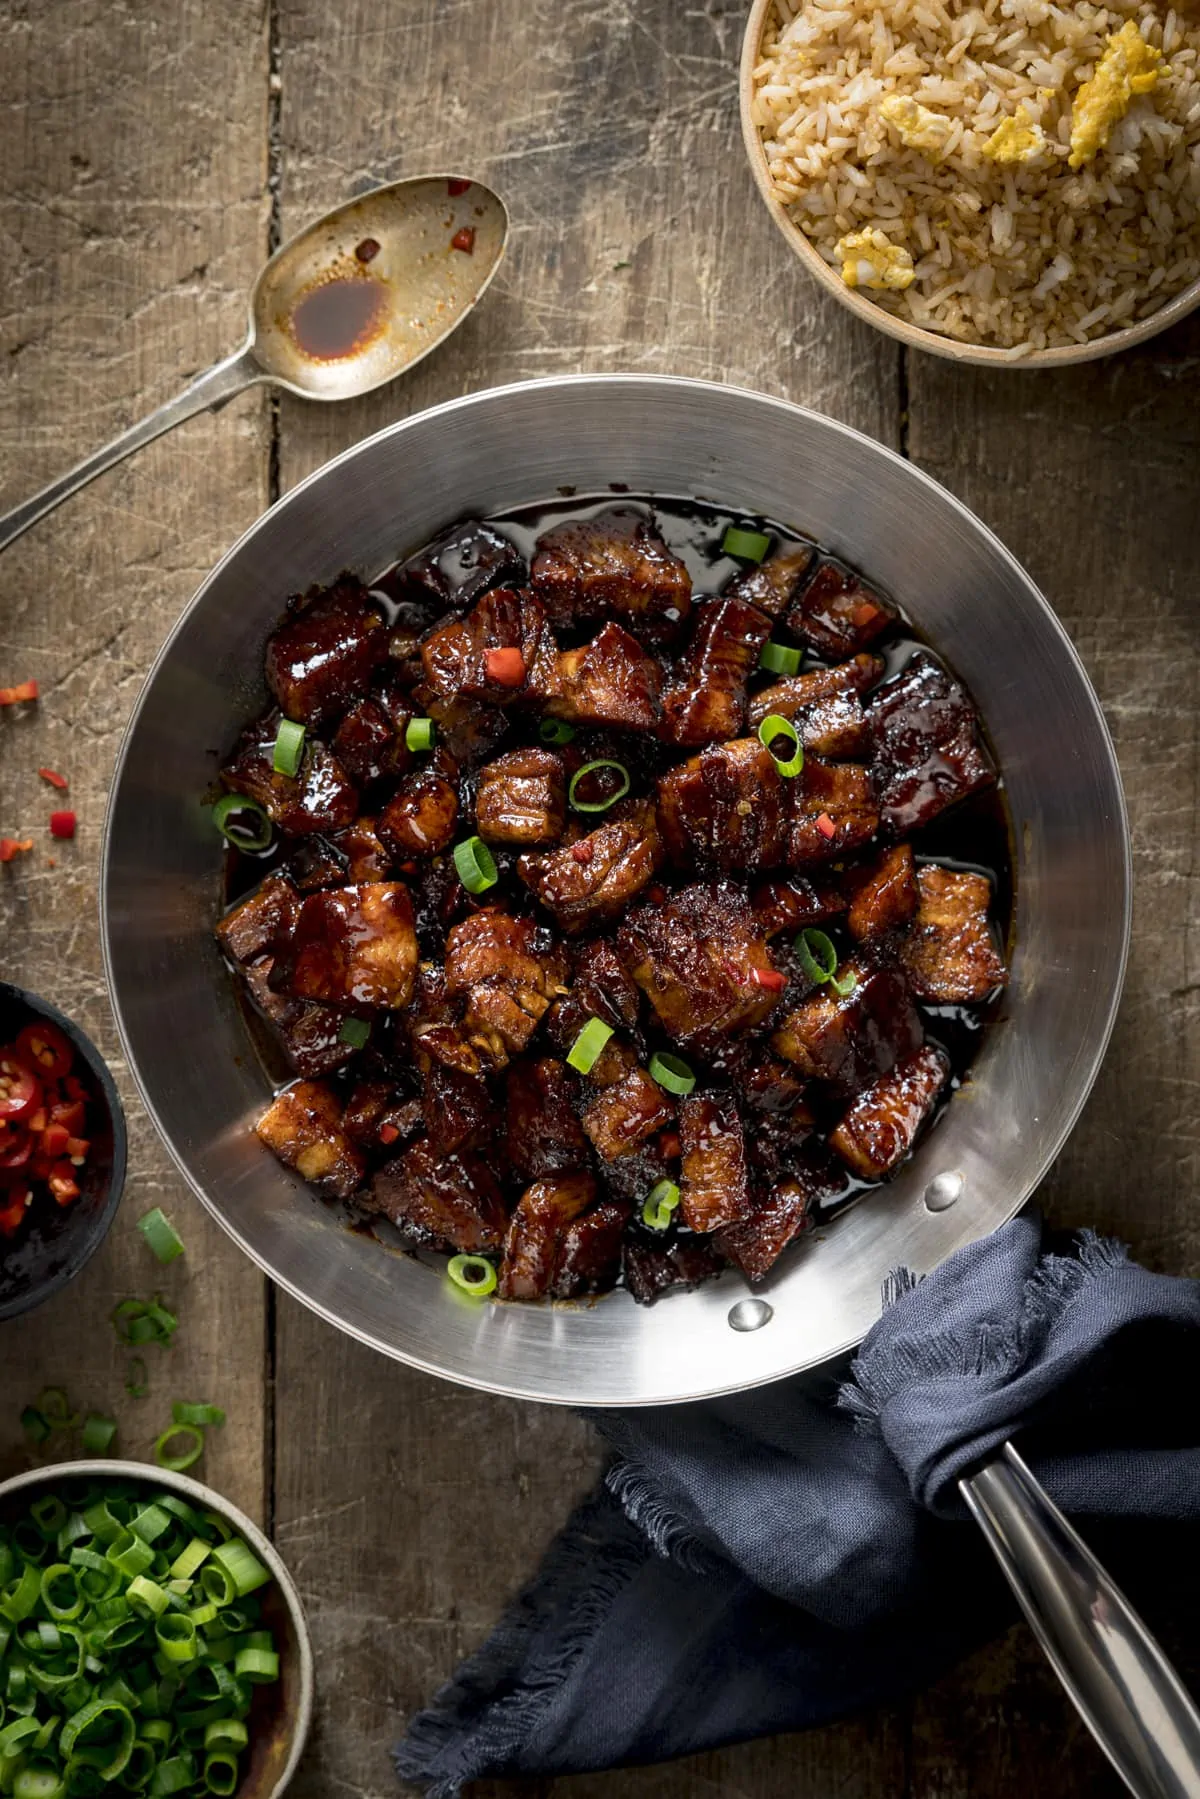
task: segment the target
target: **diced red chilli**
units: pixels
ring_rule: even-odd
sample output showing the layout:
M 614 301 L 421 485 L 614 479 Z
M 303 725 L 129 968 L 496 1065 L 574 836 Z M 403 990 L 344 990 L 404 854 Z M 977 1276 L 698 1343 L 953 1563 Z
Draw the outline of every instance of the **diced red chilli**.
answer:
M 485 656 L 485 669 L 488 680 L 502 686 L 515 687 L 522 685 L 526 678 L 526 666 L 520 649 L 515 647 L 489 649 Z
M 27 853 L 33 849 L 33 839 L 19 840 L 5 836 L 0 836 L 0 864 L 13 860 L 16 855 Z
M 759 986 L 767 990 L 775 992 L 782 991 L 786 984 L 785 976 L 779 971 L 772 969 L 762 969 L 756 967 L 751 970 L 751 978 Z
M 449 178 L 447 184 L 448 192 L 451 197 L 457 197 L 468 191 L 472 184 L 469 179 Z
M 593 858 L 594 849 L 591 843 L 585 839 L 574 844 L 571 849 L 572 858 L 581 865 L 588 865 Z
M 378 1134 L 380 1141 L 388 1146 L 399 1137 L 400 1133 L 397 1127 L 390 1123 L 383 1123 L 379 1128 Z
M 869 602 L 863 602 L 856 607 L 852 615 L 853 623 L 860 628 L 864 628 L 875 620 L 878 614 L 878 608 Z
M 462 227 L 454 235 L 451 240 L 451 248 L 467 254 L 473 254 L 476 232 L 474 227 Z
M 51 836 L 61 839 L 69 839 L 74 837 L 76 830 L 76 813 L 72 810 L 52 811 L 49 821 L 49 828 Z
M 836 834 L 837 827 L 825 811 L 818 815 L 816 822 L 821 834 L 828 840 L 832 840 Z
M 9 687 L 0 687 L 0 705 L 16 704 L 36 701 L 39 696 L 38 682 L 35 678 Z
M 37 771 L 38 775 L 58 790 L 66 790 L 69 784 L 67 777 L 56 771 L 46 767 L 40 767 Z

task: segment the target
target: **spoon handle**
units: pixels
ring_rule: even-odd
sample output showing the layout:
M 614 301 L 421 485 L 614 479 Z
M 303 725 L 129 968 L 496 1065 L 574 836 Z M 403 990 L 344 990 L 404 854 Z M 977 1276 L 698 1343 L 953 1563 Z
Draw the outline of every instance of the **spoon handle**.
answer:
M 0 551 L 78 489 L 146 444 L 200 411 L 220 406 L 250 385 L 268 378 L 247 344 L 232 356 L 212 367 L 170 400 L 4 516 L 0 514 Z

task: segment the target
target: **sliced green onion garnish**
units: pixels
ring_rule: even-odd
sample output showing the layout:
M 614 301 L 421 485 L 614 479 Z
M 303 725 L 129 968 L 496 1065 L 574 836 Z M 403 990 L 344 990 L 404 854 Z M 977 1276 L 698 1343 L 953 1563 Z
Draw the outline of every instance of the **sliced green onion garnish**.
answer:
M 564 720 L 547 717 L 542 719 L 539 728 L 539 739 L 547 745 L 561 746 L 571 742 L 576 735 L 574 727 Z
M 116 1421 L 97 1414 L 87 1416 L 81 1434 L 81 1442 L 84 1453 L 101 1455 L 110 1447 L 117 1430 Z
M 34 1447 L 39 1447 L 48 1440 L 52 1431 L 52 1426 L 43 1413 L 33 1406 L 25 1406 L 20 1415 L 20 1421 L 23 1433 L 30 1444 Z
M 52 1495 L 43 1495 L 30 1505 L 30 1513 L 41 1534 L 48 1540 L 55 1538 L 66 1523 L 68 1515 L 65 1507 L 59 1499 Z
M 274 1651 L 255 1647 L 247 1647 L 236 1654 L 234 1667 L 236 1676 L 257 1685 L 278 1679 L 279 1665 L 278 1655 Z
M 358 1050 L 366 1046 L 371 1034 L 371 1026 L 368 1021 L 349 1016 L 343 1023 L 339 1032 L 339 1040 Z
M 152 1302 L 131 1298 L 121 1301 L 110 1315 L 119 1340 L 128 1347 L 140 1346 L 151 1342 L 168 1344 L 178 1326 L 178 1318 L 163 1306 L 160 1299 L 156 1297 Z
M 194 1783 L 195 1767 L 191 1754 L 183 1754 L 160 1761 L 155 1770 L 149 1791 L 151 1799 L 169 1799 L 170 1795 L 182 1791 Z
M 760 654 L 759 667 L 767 671 L 786 676 L 793 676 L 798 673 L 802 660 L 802 652 L 798 649 L 768 639 Z
M 828 984 L 833 992 L 840 997 L 847 997 L 854 989 L 856 985 L 856 976 L 853 970 L 848 970 L 840 976 L 836 975 L 829 979 Z
M 779 773 L 786 777 L 794 777 L 800 773 L 804 764 L 804 756 L 798 733 L 792 721 L 773 713 L 764 719 L 757 730 L 759 738 L 774 760 Z M 781 736 L 792 746 L 790 753 L 782 758 L 773 746 Z
M 304 725 L 285 718 L 281 720 L 273 747 L 272 764 L 274 772 L 291 778 L 297 775 L 303 756 L 306 732 Z
M 235 1537 L 215 1547 L 212 1553 L 211 1562 L 225 1570 L 233 1581 L 237 1596 L 243 1597 L 269 1582 L 271 1577 L 267 1568 L 256 1558 L 243 1540 Z
M 211 1404 L 197 1403 L 175 1402 L 172 1407 L 172 1418 L 175 1425 L 204 1427 L 213 1426 L 222 1426 L 226 1420 L 225 1410 Z
M 474 836 L 456 845 L 453 851 L 454 864 L 462 885 L 473 894 L 482 893 L 494 885 L 498 878 L 496 864 L 488 847 L 478 836 Z
M 430 749 L 434 743 L 436 728 L 434 721 L 428 717 L 411 717 L 405 728 L 405 747 L 411 752 L 422 752 Z
M 686 1096 L 695 1088 L 696 1076 L 686 1062 L 672 1054 L 655 1052 L 649 1060 L 649 1074 L 665 1090 L 677 1096 Z
M 770 547 L 770 537 L 757 531 L 732 526 L 726 529 L 722 543 L 722 551 L 725 555 L 760 564 Z
M 161 1654 L 171 1663 L 183 1663 L 193 1661 L 198 1653 L 196 1627 L 190 1618 L 180 1612 L 169 1612 L 158 1620 L 155 1630 L 155 1636 Z
M 137 1227 L 159 1263 L 168 1264 L 184 1253 L 184 1245 L 170 1221 L 160 1208 L 156 1207 L 139 1219 Z
M 672 1215 L 680 1202 L 680 1190 L 677 1184 L 664 1178 L 653 1186 L 643 1206 L 642 1220 L 647 1227 L 657 1231 L 664 1231 L 668 1227 Z
M 493 1264 L 481 1256 L 461 1254 L 451 1258 L 447 1265 L 447 1273 L 451 1281 L 462 1290 L 475 1296 L 485 1296 L 493 1291 L 497 1284 L 497 1275 Z
M 137 1576 L 130 1584 L 126 1591 L 126 1596 L 131 1606 L 143 1608 L 148 1614 L 158 1618 L 165 1611 L 170 1603 L 168 1593 L 158 1583 L 145 1576 Z
M 806 978 L 817 983 L 831 982 L 837 970 L 837 952 L 829 936 L 819 929 L 807 927 L 795 938 L 794 947 Z
M 206 1790 L 222 1799 L 227 1799 L 236 1792 L 239 1778 L 239 1769 L 236 1753 L 220 1750 L 206 1754 L 203 1771 L 203 1777 Z
M 630 791 L 631 779 L 629 772 L 621 762 L 609 759 L 600 759 L 584 764 L 571 778 L 568 788 L 568 801 L 574 810 L 581 813 L 599 813 L 607 810 Z M 596 801 L 588 801 L 577 797 L 578 785 L 587 777 L 605 769 L 617 770 L 621 782 L 612 793 Z
M 193 1465 L 202 1455 L 204 1448 L 204 1437 L 202 1432 L 192 1427 L 174 1425 L 157 1438 L 154 1453 L 158 1465 L 174 1472 L 180 1472 Z M 172 1449 L 172 1444 L 181 1446 Z
M 142 1356 L 135 1356 L 130 1359 L 127 1369 L 125 1389 L 129 1396 L 135 1398 L 144 1397 L 149 1391 L 146 1362 Z
M 613 1028 L 600 1019 L 593 1017 L 587 1021 L 578 1034 L 567 1054 L 566 1060 L 569 1066 L 582 1074 L 590 1072 L 613 1034 Z
M 266 848 L 272 840 L 273 829 L 269 818 L 262 806 L 247 796 L 231 793 L 223 795 L 212 807 L 213 823 L 235 848 L 250 851 L 258 851 Z

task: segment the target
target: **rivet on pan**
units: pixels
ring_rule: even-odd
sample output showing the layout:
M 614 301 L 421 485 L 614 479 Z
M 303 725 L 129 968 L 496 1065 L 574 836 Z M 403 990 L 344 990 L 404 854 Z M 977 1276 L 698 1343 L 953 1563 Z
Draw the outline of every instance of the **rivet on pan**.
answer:
M 965 1185 L 963 1176 L 958 1171 L 945 1171 L 932 1178 L 925 1191 L 924 1200 L 927 1209 L 933 1212 L 941 1212 L 952 1206 L 961 1195 Z
M 731 1308 L 728 1315 L 728 1324 L 735 1330 L 741 1332 L 749 1332 L 757 1330 L 769 1322 L 773 1315 L 773 1307 L 761 1298 L 746 1298 L 735 1303 Z

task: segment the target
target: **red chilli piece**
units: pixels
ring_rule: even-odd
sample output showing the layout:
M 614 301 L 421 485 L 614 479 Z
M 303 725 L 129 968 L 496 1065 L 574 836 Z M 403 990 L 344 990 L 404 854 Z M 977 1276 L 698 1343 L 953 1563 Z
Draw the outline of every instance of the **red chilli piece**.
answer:
M 40 697 L 37 679 L 32 679 L 9 687 L 0 687 L 0 705 L 17 704 L 36 701 Z
M 571 850 L 572 859 L 582 865 L 590 864 L 594 854 L 594 847 L 588 840 L 584 839 L 572 845 Z
M 34 848 L 32 839 L 19 840 L 5 836 L 0 836 L 0 863 L 5 863 L 13 860 L 16 855 L 30 852 Z
M 47 767 L 40 767 L 37 771 L 38 775 L 56 789 L 65 791 L 69 785 L 67 777 Z
M 473 253 L 476 235 L 475 227 L 462 227 L 454 235 L 451 240 L 451 248 L 469 255 Z
M 751 977 L 754 983 L 768 991 L 779 992 L 783 990 L 786 984 L 786 979 L 782 972 L 772 969 L 763 969 L 755 967 L 751 971 Z
M 49 821 L 49 829 L 52 836 L 59 839 L 70 839 L 75 836 L 77 820 L 74 810 L 59 810 L 51 813 Z
M 879 616 L 879 608 L 871 603 L 864 601 L 855 608 L 852 614 L 852 620 L 855 626 L 862 629 L 870 625 Z
M 818 816 L 816 821 L 817 827 L 821 833 L 827 840 L 831 840 L 835 837 L 837 828 L 834 822 L 826 812 L 821 812 Z
M 398 1128 L 392 1123 L 384 1123 L 379 1126 L 378 1134 L 379 1140 L 386 1145 L 393 1143 L 400 1135 Z
M 457 197 L 468 191 L 472 184 L 469 179 L 449 178 L 447 182 L 448 194 L 452 197 Z
M 526 678 L 526 666 L 520 649 L 515 647 L 489 649 L 485 656 L 485 670 L 487 679 L 501 686 L 515 688 L 522 685 Z

